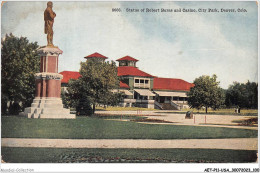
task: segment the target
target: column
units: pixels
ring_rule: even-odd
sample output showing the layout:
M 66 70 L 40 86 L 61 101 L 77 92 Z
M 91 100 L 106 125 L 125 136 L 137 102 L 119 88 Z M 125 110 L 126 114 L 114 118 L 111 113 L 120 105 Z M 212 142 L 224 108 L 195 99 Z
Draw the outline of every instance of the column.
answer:
M 36 86 L 35 97 L 41 97 L 41 79 L 36 79 Z
M 56 97 L 56 82 L 55 81 L 57 80 L 53 79 L 49 79 L 48 81 L 47 79 L 47 97 Z
M 61 80 L 59 79 L 60 80 L 56 80 L 56 91 L 57 89 L 56 93 L 56 97 L 60 98 L 61 94 Z
M 46 78 L 43 78 L 42 81 L 42 86 L 41 97 L 46 97 L 47 88 L 46 85 Z

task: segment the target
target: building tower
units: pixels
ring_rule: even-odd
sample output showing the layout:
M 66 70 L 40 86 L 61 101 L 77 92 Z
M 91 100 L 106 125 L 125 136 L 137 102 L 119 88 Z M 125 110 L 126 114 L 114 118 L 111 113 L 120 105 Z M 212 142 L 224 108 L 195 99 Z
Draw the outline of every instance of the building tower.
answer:
M 136 62 L 140 60 L 138 60 L 129 56 L 126 56 L 122 58 L 115 60 L 119 62 L 119 66 L 129 66 L 136 67 Z
M 87 61 L 91 59 L 96 59 L 102 62 L 105 62 L 106 59 L 109 59 L 105 56 L 103 56 L 103 55 L 96 52 L 97 53 L 94 53 L 83 58 L 87 59 Z

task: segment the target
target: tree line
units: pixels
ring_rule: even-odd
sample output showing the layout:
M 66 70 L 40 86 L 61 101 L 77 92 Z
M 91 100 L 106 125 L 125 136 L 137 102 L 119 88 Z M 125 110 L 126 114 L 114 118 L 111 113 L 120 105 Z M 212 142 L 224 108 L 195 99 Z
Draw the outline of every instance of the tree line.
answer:
M 29 41 L 26 37 L 17 37 L 12 34 L 10 34 L 1 39 L 1 101 L 1 114 L 17 114 L 26 107 L 29 107 L 32 102 L 34 98 L 35 90 L 35 79 L 34 74 L 40 71 L 40 59 L 37 51 L 38 46 L 37 42 L 31 43 Z
M 258 83 L 254 82 L 247 81 L 246 83 L 232 82 L 234 83 L 227 88 L 229 89 L 223 89 L 219 86 L 220 82 L 217 81 L 217 76 L 214 74 L 212 77 L 205 75 L 199 77 L 194 80 L 195 87 L 194 85 L 187 94 L 189 107 L 199 109 L 205 108 L 206 114 L 209 107 L 215 110 L 221 108 L 235 108 L 242 109 L 240 108 L 249 109 L 258 109 Z
M 2 115 L 10 114 L 13 115 L 17 114 L 25 108 L 30 106 L 33 99 L 34 99 L 35 87 L 35 81 L 34 74 L 39 72 L 40 61 L 37 52 L 38 46 L 37 42 L 31 43 L 29 41 L 26 37 L 15 37 L 13 34 L 5 35 L 5 39 L 1 39 L 2 48 L 1 46 L 1 62 L 2 60 L 1 68 L 1 111 Z M 80 71 L 81 77 L 76 80 L 70 80 L 68 86 L 67 91 L 61 94 L 64 104 L 68 107 L 76 109 L 77 114 L 89 115 L 94 113 L 97 104 L 108 105 L 114 106 L 120 104 L 119 103 L 122 98 L 122 94 L 115 91 L 119 88 L 119 83 L 120 79 L 117 75 L 117 68 L 115 62 L 103 62 L 96 60 L 91 60 L 86 62 L 81 63 Z M 193 83 L 196 85 L 187 93 L 188 97 L 188 103 L 191 108 L 202 109 L 208 110 L 208 108 L 216 109 L 223 108 L 232 108 L 236 107 L 250 109 L 258 109 L 258 83 L 249 81 L 245 83 L 234 82 L 228 89 L 223 89 L 219 86 L 220 82 L 217 80 L 217 75 L 209 76 L 204 75 L 195 79 Z

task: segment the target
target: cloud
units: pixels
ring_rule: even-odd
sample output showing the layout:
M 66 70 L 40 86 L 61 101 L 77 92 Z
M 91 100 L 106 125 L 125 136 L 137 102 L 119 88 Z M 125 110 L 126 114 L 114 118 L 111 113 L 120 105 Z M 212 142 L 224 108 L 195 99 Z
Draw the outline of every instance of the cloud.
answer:
M 197 13 L 174 13 L 174 15 L 170 14 L 168 15 L 162 14 L 158 15 L 154 15 L 154 21 L 161 21 L 165 24 L 166 21 L 168 27 L 178 33 L 181 33 L 175 40 L 169 41 L 171 46 L 161 46 L 162 40 L 157 38 L 158 45 L 160 45 L 157 50 L 156 57 L 150 56 L 151 61 L 153 58 L 153 63 L 157 65 L 155 61 L 160 62 L 160 67 L 161 67 L 169 72 L 166 73 L 161 70 L 155 71 L 161 75 L 165 75 L 168 77 L 179 77 L 191 81 L 203 74 L 211 75 L 215 73 L 218 75 L 222 87 L 226 88 L 234 81 L 238 81 L 243 82 L 247 80 L 257 80 L 257 46 L 253 44 L 251 49 L 246 46 L 236 44 L 236 42 L 231 42 L 225 35 L 220 25 L 221 22 L 212 22 L 204 17 L 204 16 Z M 177 9 L 179 8 L 184 8 L 174 3 L 163 2 L 156 6 L 156 8 L 170 8 Z M 174 49 L 182 53 L 181 56 L 177 56 L 175 51 L 170 50 Z M 166 56 L 159 51 L 167 51 L 169 55 Z M 232 26 L 232 22 L 226 18 L 219 18 L 219 20 L 228 20 Z M 167 62 L 162 61 L 167 57 Z M 166 15 L 169 20 L 165 21 Z M 167 37 L 171 37 L 169 34 Z M 151 68 L 149 72 L 152 72 Z
M 252 35 L 247 38 L 247 31 L 257 35 L 257 29 L 255 32 L 254 19 L 248 30 L 233 30 L 223 29 L 223 23 L 228 23 L 232 24 L 232 20 L 226 16 L 220 15 L 202 15 L 198 13 L 128 13 L 124 12 L 118 13 L 112 13 L 112 8 L 141 8 L 145 7 L 154 8 L 182 8 L 186 6 L 181 3 L 165 2 L 65 2 L 54 2 L 54 10 L 57 14 L 54 25 L 54 44 L 58 45 L 64 52 L 60 57 L 59 70 L 79 70 L 79 61 L 84 61 L 84 57 L 97 51 L 113 60 L 129 55 L 140 60 L 137 65 L 141 68 L 140 69 L 156 76 L 164 77 L 179 78 L 192 82 L 197 77 L 204 75 L 208 75 L 217 74 L 218 78 L 221 82 L 221 86 L 225 88 L 234 81 L 245 82 L 247 79 L 257 81 L 257 47 Z M 43 32 L 44 25 L 43 18 L 43 12 L 46 7 L 46 2 L 8 2 L 2 11 L 2 35 L 9 31 L 18 36 L 24 36 L 28 37 L 30 41 L 36 41 L 41 45 L 46 45 L 46 36 Z M 245 47 L 242 42 L 236 42 L 233 37 L 229 37 L 232 32 L 242 33 L 240 39 L 249 44 Z M 250 15 L 258 15 L 251 11 L 249 7 Z

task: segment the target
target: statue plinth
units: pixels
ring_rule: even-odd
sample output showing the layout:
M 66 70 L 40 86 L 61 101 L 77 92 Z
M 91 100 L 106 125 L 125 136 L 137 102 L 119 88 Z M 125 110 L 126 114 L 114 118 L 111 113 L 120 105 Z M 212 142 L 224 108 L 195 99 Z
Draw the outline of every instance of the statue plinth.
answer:
M 32 103 L 31 107 L 25 109 L 25 111 L 20 114 L 29 118 L 76 118 L 76 116 L 70 113 L 70 109 L 64 109 L 63 106 L 62 101 L 60 97 L 61 93 L 61 81 L 64 77 L 58 73 L 58 61 L 59 55 L 64 52 L 57 47 L 44 46 L 37 50 L 40 56 L 40 73 L 36 73 L 35 76 L 36 89 L 35 94 L 35 98 Z
M 38 52 L 41 56 L 48 55 L 54 55 L 52 54 L 56 55 L 59 55 L 63 53 L 63 52 L 62 50 L 57 47 L 59 46 L 44 46 L 42 47 L 41 47 L 37 50 Z

